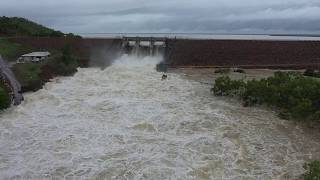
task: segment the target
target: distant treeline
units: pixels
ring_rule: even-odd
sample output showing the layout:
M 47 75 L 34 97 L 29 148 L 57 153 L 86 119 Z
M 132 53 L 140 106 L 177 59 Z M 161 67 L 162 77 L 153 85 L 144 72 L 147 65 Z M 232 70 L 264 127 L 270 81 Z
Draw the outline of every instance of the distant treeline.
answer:
M 0 36 L 24 36 L 45 37 L 61 37 L 65 36 L 65 34 L 61 32 L 62 31 L 57 31 L 31 21 L 24 18 L 16 17 L 8 17 L 2 16 L 4 17 L 0 17 Z M 66 34 L 68 36 L 74 36 L 71 32 L 70 34 Z

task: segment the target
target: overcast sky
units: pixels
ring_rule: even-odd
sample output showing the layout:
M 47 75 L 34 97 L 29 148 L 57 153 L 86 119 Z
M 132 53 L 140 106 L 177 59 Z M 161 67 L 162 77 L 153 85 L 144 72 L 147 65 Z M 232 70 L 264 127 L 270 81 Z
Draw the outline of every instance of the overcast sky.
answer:
M 84 33 L 101 33 L 105 32 L 112 33 L 137 32 L 182 33 L 202 32 L 203 33 L 272 33 L 315 33 L 320 34 L 320 0 L 0 0 L 0 15 L 11 16 L 19 16 L 26 17 L 32 20 L 45 25 L 65 32 Z

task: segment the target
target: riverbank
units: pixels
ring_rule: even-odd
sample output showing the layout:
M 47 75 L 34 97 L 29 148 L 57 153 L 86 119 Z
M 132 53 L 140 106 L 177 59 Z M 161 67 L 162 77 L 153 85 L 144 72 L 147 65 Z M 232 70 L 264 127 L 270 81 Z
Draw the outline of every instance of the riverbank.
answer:
M 73 56 L 71 51 L 71 47 L 65 46 L 60 52 L 56 52 L 50 57 L 44 61 L 39 63 L 20 63 L 13 65 L 12 69 L 18 80 L 21 84 L 22 92 L 35 91 L 41 89 L 46 82 L 48 82 L 53 78 L 59 76 L 71 76 L 78 71 L 76 70 L 80 65 L 78 59 L 74 56 Z
M 7 58 L 7 62 L 1 58 L 0 67 L 0 73 L 1 101 L 1 109 L 8 107 L 12 104 L 7 101 L 12 99 L 14 105 L 19 105 L 23 99 L 21 92 L 22 93 L 32 91 L 36 91 L 42 88 L 45 83 L 50 81 L 53 78 L 59 76 L 70 76 L 77 72 L 77 67 L 86 67 L 88 66 L 81 61 L 79 61 L 77 57 L 73 55 L 72 47 L 66 44 L 62 49 L 50 49 L 52 55 L 44 61 L 37 63 L 30 62 L 24 63 L 15 63 L 14 59 L 22 55 L 19 53 L 26 52 L 31 49 L 37 49 L 34 47 L 30 48 L 25 48 L 26 46 L 9 40 L 6 38 L 2 38 L 0 41 L 1 53 L 4 53 Z
M 320 84 L 317 77 L 304 76 L 303 74 L 309 71 L 299 70 L 285 70 L 251 69 L 198 69 L 188 68 L 186 69 L 173 69 L 170 71 L 184 74 L 188 78 L 202 83 L 211 85 L 212 91 L 216 96 L 230 96 L 240 100 L 245 106 L 262 105 L 268 106 L 268 109 L 276 109 L 280 117 L 300 122 L 305 125 L 310 125 L 310 127 L 319 128 L 319 108 L 318 103 L 320 98 L 317 90 Z M 307 105 L 302 103 L 308 102 Z M 279 84 L 276 82 L 282 82 Z
M 119 41 L 115 40 L 110 40 L 82 39 L 81 37 L 73 36 L 69 36 L 65 37 L 0 37 L 0 54 L 3 53 L 6 61 L 10 66 L 19 82 L 22 84 L 21 93 L 25 92 L 36 91 L 42 88 L 45 83 L 50 81 L 50 79 L 59 76 L 70 76 L 77 72 L 77 68 L 80 67 L 85 68 L 91 66 L 97 66 L 103 68 L 110 64 L 114 58 L 118 57 L 119 47 Z M 51 52 L 52 56 L 43 62 L 39 63 L 30 63 L 16 64 L 15 62 L 18 57 L 25 53 L 28 53 L 34 51 L 42 51 L 45 50 Z M 69 47 L 67 54 L 63 52 L 66 47 Z

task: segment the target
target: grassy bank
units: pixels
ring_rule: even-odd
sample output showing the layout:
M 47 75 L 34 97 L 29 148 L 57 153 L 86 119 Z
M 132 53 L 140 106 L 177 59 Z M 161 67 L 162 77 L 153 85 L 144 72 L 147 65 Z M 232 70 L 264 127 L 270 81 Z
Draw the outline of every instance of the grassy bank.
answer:
M 214 87 L 211 89 L 215 96 L 231 96 L 240 98 L 245 106 L 262 105 L 266 105 L 272 107 L 276 107 L 279 111 L 279 116 L 284 119 L 291 119 L 308 123 L 315 123 L 320 121 L 320 81 L 316 78 L 307 77 L 297 73 L 289 72 L 276 72 L 273 77 L 265 78 L 258 80 L 250 80 L 246 81 L 242 80 L 232 80 L 227 76 L 216 79 Z
M 53 47 L 46 50 L 50 51 L 52 56 L 43 62 L 39 63 L 33 63 L 13 64 L 12 70 L 22 87 L 22 92 L 35 91 L 42 88 L 44 83 L 57 76 L 67 76 L 72 75 L 77 72 L 78 60 L 72 55 L 70 46 L 67 46 L 62 49 L 60 49 Z M 0 55 L 6 60 L 10 62 L 16 61 L 21 55 L 35 51 L 39 51 L 39 47 L 32 47 L 32 43 L 21 43 L 13 42 L 12 37 L 55 37 L 78 38 L 82 38 L 71 33 L 67 34 L 46 27 L 23 18 L 15 17 L 0 17 Z M 0 83 L 0 109 L 4 109 L 10 106 L 11 100 L 6 87 Z M 43 47 L 40 47 L 41 51 L 43 51 Z
M 45 61 L 40 63 L 30 63 L 16 64 L 11 68 L 16 76 L 17 80 L 21 83 L 22 88 L 22 92 L 35 91 L 41 89 L 43 85 L 51 79 L 57 76 L 66 76 L 73 75 L 77 70 L 78 64 L 78 60 L 71 54 L 71 50 L 69 46 L 67 46 L 60 52 L 62 53 L 57 53 L 52 56 Z

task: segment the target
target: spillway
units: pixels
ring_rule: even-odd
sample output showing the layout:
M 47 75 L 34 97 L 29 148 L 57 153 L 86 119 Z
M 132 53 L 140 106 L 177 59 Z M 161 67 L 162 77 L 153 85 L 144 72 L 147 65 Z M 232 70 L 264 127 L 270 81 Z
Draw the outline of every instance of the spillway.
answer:
M 166 38 L 154 37 L 123 37 L 122 40 L 122 50 L 124 53 L 141 57 L 146 56 L 160 56 L 165 53 L 166 43 L 167 39 Z
M 186 79 L 183 75 L 170 73 L 167 80 L 161 81 L 162 73 L 155 71 L 155 66 L 161 61 L 161 57 L 148 57 L 140 58 L 124 55 L 107 68 L 103 70 L 96 68 L 80 69 L 74 77 L 60 77 L 45 85 L 44 89 L 25 95 L 25 101 L 19 106 L 11 108 L 0 114 L 0 179 L 164 179 L 260 179 L 293 178 L 303 173 L 303 162 L 312 155 L 312 148 L 304 148 L 298 144 L 308 145 L 317 143 L 312 140 L 305 142 L 303 131 L 288 122 L 279 120 L 274 113 L 257 108 L 250 109 L 242 107 L 240 103 L 226 101 L 212 96 L 209 85 Z

